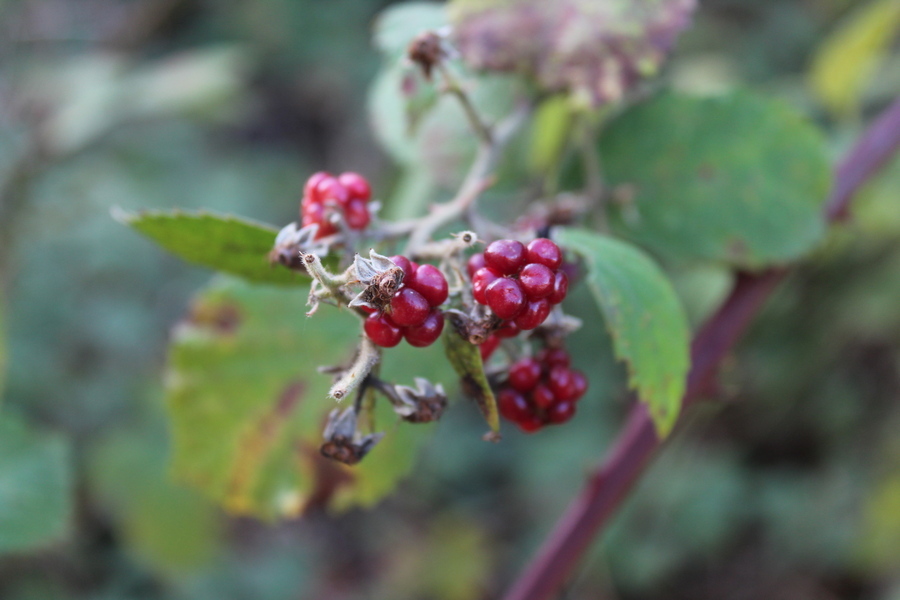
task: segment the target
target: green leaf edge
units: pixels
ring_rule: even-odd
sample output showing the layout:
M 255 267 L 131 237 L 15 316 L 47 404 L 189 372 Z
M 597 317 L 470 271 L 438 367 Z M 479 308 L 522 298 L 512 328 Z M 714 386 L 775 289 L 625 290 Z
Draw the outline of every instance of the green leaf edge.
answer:
M 690 331 L 686 314 L 674 289 L 662 270 L 648 254 L 634 245 L 612 237 L 583 229 L 559 228 L 554 233 L 556 239 L 563 247 L 576 253 L 584 259 L 589 269 L 594 261 L 585 250 L 585 236 L 589 236 L 616 248 L 617 251 L 630 254 L 635 261 L 642 263 L 650 271 L 658 275 L 658 283 L 662 284 L 676 320 L 674 324 L 680 331 L 675 333 L 683 339 L 681 356 L 676 357 L 669 363 L 674 365 L 671 371 L 677 372 L 677 376 L 671 377 L 662 406 L 672 405 L 676 409 L 669 411 L 661 410 L 659 405 L 648 400 L 645 386 L 640 385 L 636 368 L 612 327 L 618 315 L 607 305 L 605 291 L 589 273 L 587 283 L 606 321 L 606 328 L 612 338 L 614 353 L 617 359 L 626 363 L 628 374 L 629 389 L 637 392 L 639 401 L 645 404 L 653 420 L 659 437 L 664 440 L 671 432 L 681 412 L 681 402 L 685 391 L 687 376 L 690 366 Z
M 219 272 L 227 273 L 253 283 L 286 286 L 304 285 L 309 283 L 308 277 L 277 265 L 271 265 L 268 271 L 261 269 L 259 277 L 251 277 L 245 273 L 189 258 L 163 244 L 160 240 L 142 230 L 140 226 L 141 221 L 147 219 L 173 219 L 177 218 L 200 219 L 211 219 L 255 229 L 272 235 L 273 244 L 278 231 L 275 226 L 243 217 L 206 210 L 193 211 L 180 209 L 128 211 L 114 206 L 110 213 L 115 220 L 134 229 L 170 253 L 177 256 L 186 262 Z

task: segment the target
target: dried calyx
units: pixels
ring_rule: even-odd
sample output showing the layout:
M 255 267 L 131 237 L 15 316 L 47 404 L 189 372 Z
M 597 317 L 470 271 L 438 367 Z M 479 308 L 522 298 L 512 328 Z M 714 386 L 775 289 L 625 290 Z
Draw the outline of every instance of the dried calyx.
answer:
M 329 415 L 323 435 L 325 440 L 320 449 L 321 454 L 326 457 L 350 465 L 356 465 L 382 438 L 385 433 L 376 433 L 363 436 L 357 431 L 358 409 L 354 406 L 341 411 L 337 409 L 332 410 Z
M 363 284 L 365 288 L 348 303 L 352 307 L 363 307 L 376 310 L 382 310 L 389 302 L 404 280 L 404 270 L 387 257 L 370 250 L 368 260 L 357 254 L 351 267 L 355 283 Z

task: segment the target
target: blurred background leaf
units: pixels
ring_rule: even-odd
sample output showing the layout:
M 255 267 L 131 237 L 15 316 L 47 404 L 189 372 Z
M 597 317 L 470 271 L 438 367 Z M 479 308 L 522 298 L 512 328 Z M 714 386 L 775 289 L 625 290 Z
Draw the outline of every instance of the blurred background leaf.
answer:
M 68 532 L 73 510 L 73 479 L 70 443 L 60 435 L 37 431 L 24 420 L 7 409 L 0 420 L 0 553 L 20 553 L 34 550 L 57 541 Z
M 614 210 L 616 231 L 648 247 L 667 260 L 711 260 L 751 269 L 788 261 L 809 252 L 823 238 L 825 228 L 820 209 L 832 181 L 824 143 L 818 131 L 783 103 L 745 92 L 714 98 L 701 98 L 664 94 L 635 108 L 613 122 L 601 137 L 602 168 L 611 185 L 630 185 L 633 195 Z
M 813 58 L 810 76 L 810 83 L 815 93 L 829 111 L 840 117 L 855 117 L 859 113 L 863 96 L 871 85 L 873 76 L 883 67 L 893 41 L 900 37 L 900 3 L 895 0 L 871 0 L 863 3 L 825 40 Z

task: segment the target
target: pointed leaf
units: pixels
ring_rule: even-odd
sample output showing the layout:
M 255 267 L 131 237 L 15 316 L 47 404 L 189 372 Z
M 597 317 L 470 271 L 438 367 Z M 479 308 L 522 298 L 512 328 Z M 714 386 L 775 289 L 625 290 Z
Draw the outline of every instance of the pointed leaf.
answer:
M 484 371 L 483 363 L 478 346 L 471 344 L 456 332 L 455 327 L 446 327 L 443 337 L 445 350 L 447 358 L 460 378 L 462 391 L 476 402 L 491 430 L 496 435 L 499 431 L 499 416 L 496 401 Z
M 743 268 L 758 268 L 795 259 L 812 249 L 823 237 L 825 226 L 820 208 L 829 190 L 831 174 L 823 140 L 817 129 L 780 101 L 743 92 L 712 98 L 701 98 L 665 93 L 633 109 L 614 122 L 599 140 L 603 168 L 610 185 L 627 185 L 634 191 L 633 202 L 620 204 L 612 219 L 618 232 L 668 258 L 688 260 L 704 259 L 722 261 Z
M 117 219 L 145 235 L 170 252 L 191 263 L 238 276 L 252 282 L 285 285 L 298 285 L 308 283 L 309 278 L 279 265 L 269 264 L 268 253 L 272 250 L 278 230 L 270 226 L 233 216 L 204 212 L 148 211 L 136 213 L 117 211 L 115 215 Z
M 679 414 L 689 366 L 689 331 L 686 316 L 673 288 L 659 267 L 645 254 L 630 244 L 585 230 L 563 229 L 558 236 L 559 244 L 583 257 L 588 271 L 587 282 L 606 320 L 616 356 L 627 363 L 630 387 L 636 391 L 641 401 L 647 405 L 661 437 L 667 435 L 675 423 Z

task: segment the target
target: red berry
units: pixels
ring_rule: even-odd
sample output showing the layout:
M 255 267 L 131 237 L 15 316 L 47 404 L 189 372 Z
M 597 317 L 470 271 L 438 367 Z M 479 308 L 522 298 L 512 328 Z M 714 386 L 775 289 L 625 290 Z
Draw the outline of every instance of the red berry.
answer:
M 537 263 L 546 266 L 553 271 L 557 270 L 562 263 L 562 253 L 559 247 L 552 241 L 546 238 L 538 238 L 533 240 L 527 245 L 526 258 L 529 263 Z
M 488 304 L 485 294 L 485 289 L 492 283 L 501 277 L 499 273 L 490 268 L 486 267 L 477 271 L 472 278 L 472 290 L 474 299 L 481 304 Z
M 392 262 L 403 270 L 404 274 L 404 282 L 410 281 L 415 270 L 413 268 L 413 263 L 407 258 L 401 255 L 396 255 L 389 258 Z
M 535 360 L 531 358 L 525 358 L 516 362 L 509 367 L 509 374 L 508 379 L 509 385 L 521 392 L 527 392 L 532 390 L 539 382 L 541 375 L 541 368 L 539 363 Z
M 559 402 L 550 408 L 547 412 L 547 417 L 550 423 L 556 424 L 560 424 L 570 420 L 575 413 L 576 408 L 573 402 Z
M 550 371 L 547 378 L 547 384 L 555 397 L 561 401 L 567 401 L 574 400 L 575 390 L 575 384 L 572 376 L 572 372 L 567 368 L 562 366 L 555 366 Z
M 444 321 L 441 311 L 434 309 L 426 318 L 423 323 L 417 326 L 412 326 L 405 329 L 404 335 L 408 343 L 415 347 L 425 347 L 430 345 L 436 341 L 441 335 L 444 325 Z
M 548 298 L 551 304 L 558 304 L 564 300 L 567 294 L 568 288 L 568 277 L 564 272 L 560 271 L 555 276 L 554 286 L 552 294 Z
M 527 401 L 523 395 L 511 388 L 504 387 L 497 393 L 497 401 L 499 412 L 506 418 L 512 421 L 517 422 L 533 417 L 533 412 Z
M 501 342 L 500 338 L 494 335 L 487 338 L 479 347 L 481 357 L 483 362 L 488 360 Z
M 511 321 L 507 321 L 498 329 L 494 333 L 497 337 L 502 338 L 511 338 L 516 336 L 520 333 L 520 329 L 515 323 Z
M 497 317 L 501 319 L 513 319 L 520 314 L 525 307 L 526 302 L 525 297 L 519 284 L 514 280 L 503 277 L 496 280 L 486 287 L 484 291 L 484 296 L 488 305 Z
M 549 315 L 551 310 L 551 306 L 547 299 L 541 299 L 528 301 L 523 311 L 515 319 L 515 323 L 519 329 L 526 331 L 534 329 L 543 323 Z
M 578 400 L 587 392 L 588 383 L 585 375 L 579 371 L 572 371 L 572 382 L 573 396 L 570 400 L 574 401 Z
M 391 311 L 390 316 L 394 323 L 404 327 L 421 325 L 429 315 L 431 307 L 426 299 L 418 292 L 409 287 L 404 287 L 392 296 L 390 304 Z
M 351 199 L 347 205 L 344 212 L 345 221 L 350 228 L 356 230 L 362 230 L 366 228 L 370 222 L 370 215 L 368 207 L 365 201 L 360 199 Z
M 407 284 L 424 296 L 432 307 L 438 306 L 447 300 L 448 296 L 448 284 L 444 276 L 439 269 L 429 264 L 425 264 L 420 266 L 415 272 L 410 280 Z
M 350 196 L 346 188 L 334 177 L 328 177 L 321 180 L 316 187 L 315 193 L 316 197 L 320 198 L 320 202 L 325 203 L 329 201 L 334 201 L 342 206 L 346 205 L 350 198 Z
M 487 248 L 484 253 L 484 258 L 486 265 L 505 275 L 511 275 L 517 273 L 525 262 L 525 247 L 522 243 L 515 240 L 504 239 L 492 242 Z
M 341 174 L 338 178 L 339 183 L 346 189 L 351 199 L 357 199 L 365 202 L 369 200 L 371 196 L 371 189 L 369 183 L 364 177 L 357 173 L 351 172 L 346 172 Z
M 548 370 L 555 366 L 560 366 L 568 368 L 570 363 L 570 358 L 568 353 L 563 348 L 548 348 L 539 352 L 536 359 Z
M 323 171 L 317 172 L 310 176 L 304 187 L 304 202 L 312 203 L 315 204 L 320 203 L 324 200 L 318 193 L 317 189 L 319 184 L 326 179 L 333 179 L 333 176 L 329 173 Z
M 477 271 L 485 267 L 486 265 L 483 253 L 478 253 L 473 255 L 468 259 L 467 266 L 467 270 L 470 278 L 472 278 Z
M 387 316 L 380 312 L 376 312 L 367 317 L 364 326 L 365 334 L 377 345 L 383 347 L 393 347 L 401 342 L 403 335 L 401 329 L 389 321 Z
M 516 422 L 516 423 L 521 430 L 526 433 L 532 433 L 541 429 L 544 425 L 540 418 L 536 416 L 531 416 Z
M 301 205 L 301 215 L 304 220 L 304 225 L 312 223 L 320 223 L 324 221 L 325 217 L 325 208 L 321 203 L 317 203 L 304 201 Z
M 542 264 L 536 263 L 529 263 L 520 272 L 518 278 L 521 286 L 526 295 L 533 300 L 544 298 L 551 295 L 554 291 L 555 275 L 549 268 Z
M 556 398 L 552 390 L 545 384 L 542 383 L 535 386 L 530 395 L 533 404 L 540 409 L 547 409 L 556 403 Z

